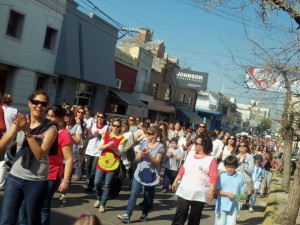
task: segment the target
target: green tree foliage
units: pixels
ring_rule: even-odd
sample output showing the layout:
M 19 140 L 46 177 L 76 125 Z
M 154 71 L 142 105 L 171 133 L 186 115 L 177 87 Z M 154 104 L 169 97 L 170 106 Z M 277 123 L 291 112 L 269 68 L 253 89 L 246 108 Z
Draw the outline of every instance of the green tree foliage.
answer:
M 260 133 L 266 130 L 271 129 L 272 125 L 272 120 L 268 118 L 266 118 L 262 120 L 258 127 L 258 129 Z

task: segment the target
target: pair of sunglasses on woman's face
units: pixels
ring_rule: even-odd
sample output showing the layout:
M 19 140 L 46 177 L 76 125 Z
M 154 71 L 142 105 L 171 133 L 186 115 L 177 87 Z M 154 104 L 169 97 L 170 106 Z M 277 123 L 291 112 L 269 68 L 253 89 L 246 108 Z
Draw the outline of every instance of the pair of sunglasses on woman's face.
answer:
M 42 107 L 46 107 L 48 103 L 43 101 L 35 100 L 37 99 L 33 99 L 29 101 L 32 103 L 32 104 L 38 106 L 36 105 L 41 105 Z

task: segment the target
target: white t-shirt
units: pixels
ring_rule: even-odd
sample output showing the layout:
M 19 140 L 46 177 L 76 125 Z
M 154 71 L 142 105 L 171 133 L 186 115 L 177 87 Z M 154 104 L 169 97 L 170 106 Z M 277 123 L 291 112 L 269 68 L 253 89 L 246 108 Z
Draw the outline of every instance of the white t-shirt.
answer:
M 211 154 L 213 156 L 216 158 L 217 158 L 220 147 L 222 145 L 222 141 L 218 139 L 217 139 L 213 141 L 213 148 Z
M 8 131 L 12 124 L 14 120 L 17 113 L 17 109 L 13 108 L 12 107 L 3 105 L 2 107 L 4 111 L 4 118 L 6 127 L 6 131 Z M 6 132 L 3 133 L 3 134 L 4 135 Z
M 101 150 L 99 149 L 100 147 L 100 143 L 101 139 L 97 137 L 93 137 L 93 138 L 89 140 L 88 145 L 87 145 L 85 154 L 90 156 L 94 156 L 99 157 Z M 104 133 L 108 130 L 108 126 L 106 125 L 105 125 L 100 129 L 98 129 L 96 123 L 92 123 L 91 129 L 91 133 L 93 133 L 97 132 L 102 135 Z

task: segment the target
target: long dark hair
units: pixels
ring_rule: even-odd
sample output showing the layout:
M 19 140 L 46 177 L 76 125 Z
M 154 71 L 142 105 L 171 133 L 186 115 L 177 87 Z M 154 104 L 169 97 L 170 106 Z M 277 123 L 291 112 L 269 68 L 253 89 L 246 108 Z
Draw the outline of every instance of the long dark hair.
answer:
M 213 148 L 213 144 L 211 139 L 208 133 L 206 132 L 204 132 L 202 133 L 197 137 L 201 139 L 201 145 L 203 146 L 203 150 L 206 155 L 210 154 L 212 152 Z
M 39 90 L 34 91 L 28 98 L 29 101 L 34 100 L 32 99 L 38 95 L 44 95 L 46 98 L 48 103 L 49 99 L 49 97 L 47 93 L 44 91 L 39 89 Z

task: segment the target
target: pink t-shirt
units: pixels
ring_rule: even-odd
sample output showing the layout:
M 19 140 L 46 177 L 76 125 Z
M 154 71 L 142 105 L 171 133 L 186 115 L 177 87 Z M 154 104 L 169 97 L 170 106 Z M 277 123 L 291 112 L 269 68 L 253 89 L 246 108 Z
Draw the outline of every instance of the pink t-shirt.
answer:
M 67 145 L 73 146 L 73 142 L 70 134 L 68 130 L 64 129 L 63 129 L 58 132 L 58 151 L 57 155 L 54 155 L 48 156 L 49 168 L 48 176 L 48 180 L 56 180 L 57 178 L 57 174 L 59 174 L 59 178 L 62 179 L 63 177 L 63 162 L 64 158 L 62 150 L 62 148 Z

